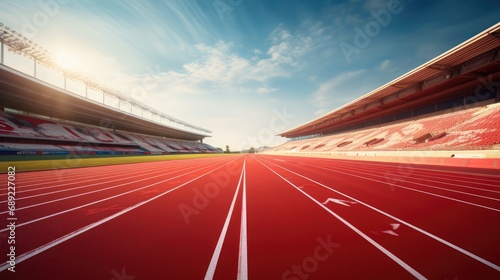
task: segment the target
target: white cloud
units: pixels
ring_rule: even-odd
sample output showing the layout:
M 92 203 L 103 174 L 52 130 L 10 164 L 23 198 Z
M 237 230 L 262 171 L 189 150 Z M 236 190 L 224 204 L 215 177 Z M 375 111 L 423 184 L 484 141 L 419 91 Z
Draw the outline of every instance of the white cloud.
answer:
M 242 93 L 254 92 L 260 94 L 274 92 L 279 88 L 267 86 L 276 78 L 289 78 L 299 70 L 304 61 L 303 57 L 315 46 L 315 37 L 300 35 L 294 35 L 281 27 L 277 27 L 269 37 L 273 43 L 263 55 L 259 49 L 254 49 L 253 53 L 260 56 L 246 57 L 234 52 L 234 45 L 230 42 L 218 41 L 215 45 L 197 44 L 194 48 L 196 60 L 184 64 L 181 69 L 155 74 L 155 80 L 159 81 L 164 91 L 172 94 L 179 93 L 185 94 L 196 93 L 236 93 Z M 316 36 L 319 37 L 321 32 L 318 31 Z
M 382 70 L 387 70 L 390 65 L 390 61 L 389 60 L 385 60 L 381 62 L 379 66 L 379 69 Z
M 311 102 L 317 106 L 322 108 L 326 107 L 331 106 L 335 99 L 344 98 L 349 94 L 356 88 L 359 83 L 359 80 L 357 80 L 366 70 L 359 70 L 343 73 L 334 77 L 327 81 L 319 85 L 318 89 L 312 94 L 312 98 Z
M 259 94 L 265 94 L 270 93 L 278 90 L 276 89 L 278 88 L 272 88 L 265 86 L 257 88 L 256 92 Z
M 281 24 L 280 26 L 274 29 L 269 36 L 269 38 L 274 44 L 278 44 L 278 43 L 286 40 L 291 37 L 291 35 L 288 30 L 284 29 L 284 28 Z

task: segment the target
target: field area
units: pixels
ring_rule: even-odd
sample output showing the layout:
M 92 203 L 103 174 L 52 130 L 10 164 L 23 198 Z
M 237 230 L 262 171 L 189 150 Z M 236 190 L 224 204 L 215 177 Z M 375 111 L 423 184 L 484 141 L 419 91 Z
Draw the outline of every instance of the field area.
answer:
M 5 187 L 1 192 L 0 217 L 4 223 L 16 225 L 0 230 L 1 279 L 49 279 L 55 275 L 60 279 L 302 279 L 500 279 L 500 251 L 498 247 L 500 232 L 500 175 L 495 170 L 453 167 L 437 169 L 418 165 L 270 155 L 234 155 L 135 163 L 133 158 L 121 158 L 125 164 L 26 172 L 14 172 L 0 175 Z M 105 158 L 95 162 L 88 158 L 88 163 L 93 165 L 110 164 Z M 15 273 L 10 272 L 9 260 L 15 262 Z M 7 190 L 7 182 L 12 182 L 12 188 Z

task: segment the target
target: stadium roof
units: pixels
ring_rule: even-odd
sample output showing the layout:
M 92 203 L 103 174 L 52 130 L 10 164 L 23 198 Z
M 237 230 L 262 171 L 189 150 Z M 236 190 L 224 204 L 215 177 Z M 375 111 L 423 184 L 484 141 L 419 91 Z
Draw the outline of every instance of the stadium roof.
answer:
M 398 105 L 421 96 L 420 93 L 444 83 L 453 81 L 457 84 L 464 82 L 459 78 L 478 79 L 478 75 L 470 75 L 473 71 L 500 60 L 500 23 L 496 24 L 461 44 L 386 84 L 314 120 L 278 134 L 283 137 L 296 137 L 312 135 L 340 126 L 362 115 L 379 111 L 389 106 Z M 497 71 L 499 64 L 495 63 Z
M 208 136 L 202 134 L 171 127 L 155 122 L 137 116 L 91 100 L 64 90 L 0 64 L 0 107 L 8 108 L 20 111 L 32 113 L 65 120 L 128 131 L 171 138 L 190 140 L 200 140 Z
M 47 50 L 6 26 L 0 23 L 1 58 L 0 63 L 0 93 L 2 97 L 0 106 L 13 109 L 55 117 L 73 117 L 72 120 L 77 121 L 80 116 L 80 121 L 86 121 L 90 124 L 100 124 L 104 118 L 115 126 L 121 123 L 123 128 L 144 133 L 152 133 L 162 136 L 190 140 L 199 140 L 209 136 L 210 130 L 191 124 L 168 115 L 129 96 L 100 84 L 79 72 L 59 69 L 53 55 Z M 48 67 L 64 72 L 64 77 L 84 83 L 87 87 L 92 88 L 107 95 L 128 103 L 161 119 L 165 119 L 181 128 L 169 126 L 149 120 L 79 96 L 60 88 L 56 87 L 3 65 L 4 43 L 15 54 L 27 56 Z M 35 87 L 40 92 L 34 92 Z M 32 90 L 27 85 L 33 86 Z M 153 128 L 152 131 L 146 128 Z

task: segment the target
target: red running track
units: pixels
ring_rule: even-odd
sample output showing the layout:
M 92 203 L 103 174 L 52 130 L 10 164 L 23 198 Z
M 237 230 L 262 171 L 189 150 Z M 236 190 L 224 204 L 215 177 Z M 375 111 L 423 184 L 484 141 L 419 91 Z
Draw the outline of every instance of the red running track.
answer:
M 443 170 L 412 165 L 311 158 L 261 155 L 238 156 L 20 173 L 16 174 L 16 211 L 14 216 L 8 215 L 7 188 L 0 190 L 0 220 L 6 224 L 15 221 L 15 233 L 4 226 L 0 231 L 0 279 L 110 279 L 114 280 L 165 279 L 441 279 L 500 279 L 500 174 L 483 170 L 450 168 Z M 15 273 L 9 264 L 10 240 L 15 240 Z M 0 174 L 0 181 L 8 182 L 7 174 Z

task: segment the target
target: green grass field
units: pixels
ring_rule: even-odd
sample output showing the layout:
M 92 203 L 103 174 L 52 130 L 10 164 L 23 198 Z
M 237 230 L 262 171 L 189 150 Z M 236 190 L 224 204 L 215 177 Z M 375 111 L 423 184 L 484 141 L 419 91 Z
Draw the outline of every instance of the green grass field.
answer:
M 236 156 L 229 154 L 178 154 L 174 155 L 122 156 L 94 157 L 67 156 L 47 157 L 28 157 L 20 156 L 5 158 L 0 158 L 0 173 L 6 173 L 9 166 L 15 166 L 17 172 L 54 169 L 74 168 L 96 166 L 136 163 L 175 160 L 202 158 L 208 157 L 231 156 Z

